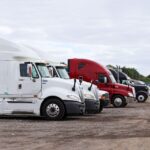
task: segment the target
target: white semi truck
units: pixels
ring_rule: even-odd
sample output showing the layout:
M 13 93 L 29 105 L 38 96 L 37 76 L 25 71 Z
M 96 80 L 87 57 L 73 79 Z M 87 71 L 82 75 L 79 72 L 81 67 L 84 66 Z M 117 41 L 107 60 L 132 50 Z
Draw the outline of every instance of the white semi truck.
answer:
M 18 45 L 14 43 L 4 40 L 0 39 L 0 115 L 10 115 L 14 114 L 29 115 L 43 116 L 51 120 L 59 120 L 63 119 L 66 115 L 83 114 L 85 110 L 85 103 L 82 89 L 78 85 L 72 84 L 66 80 L 59 78 L 52 78 L 50 75 L 45 63 L 39 58 L 37 54 L 24 47 Z M 75 86 L 75 90 L 71 89 Z

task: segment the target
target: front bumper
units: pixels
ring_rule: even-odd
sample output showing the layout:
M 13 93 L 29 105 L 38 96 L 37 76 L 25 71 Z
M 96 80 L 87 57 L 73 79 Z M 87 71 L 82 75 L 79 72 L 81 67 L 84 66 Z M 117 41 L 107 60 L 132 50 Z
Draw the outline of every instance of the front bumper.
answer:
M 64 102 L 66 110 L 67 115 L 83 115 L 85 112 L 85 103 L 78 102 L 76 101 L 72 101 L 64 100 Z
M 134 103 L 136 100 L 136 98 L 134 97 L 125 97 L 126 101 L 126 103 Z
M 99 112 L 100 105 L 100 101 L 98 100 L 89 99 L 85 99 L 85 111 L 88 113 L 94 113 Z

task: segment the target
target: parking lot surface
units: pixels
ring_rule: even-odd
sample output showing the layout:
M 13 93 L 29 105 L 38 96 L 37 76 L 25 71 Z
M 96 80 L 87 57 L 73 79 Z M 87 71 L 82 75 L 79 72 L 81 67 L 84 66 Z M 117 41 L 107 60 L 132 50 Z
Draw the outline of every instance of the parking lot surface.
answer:
M 69 117 L 63 121 L 48 121 L 40 118 L 34 117 L 0 117 L 0 150 L 40 150 L 38 149 L 46 150 L 53 150 L 51 149 L 60 150 L 108 150 L 150 150 L 150 99 L 145 103 L 134 103 L 130 104 L 125 108 L 112 108 L 114 107 L 107 108 L 100 114 L 89 115 L 77 117 Z

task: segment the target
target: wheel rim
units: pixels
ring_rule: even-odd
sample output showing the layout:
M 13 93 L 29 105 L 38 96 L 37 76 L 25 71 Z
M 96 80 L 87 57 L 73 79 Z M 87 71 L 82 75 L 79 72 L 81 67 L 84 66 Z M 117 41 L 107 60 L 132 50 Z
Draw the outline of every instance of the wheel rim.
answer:
M 140 102 L 144 101 L 145 97 L 143 95 L 139 95 L 138 98 L 138 99 Z
M 52 103 L 48 105 L 46 109 L 47 114 L 49 117 L 53 117 L 53 118 L 58 116 L 60 112 L 60 109 L 58 105 L 54 103 Z
M 122 104 L 122 99 L 120 98 L 115 98 L 114 102 L 115 106 L 120 107 Z

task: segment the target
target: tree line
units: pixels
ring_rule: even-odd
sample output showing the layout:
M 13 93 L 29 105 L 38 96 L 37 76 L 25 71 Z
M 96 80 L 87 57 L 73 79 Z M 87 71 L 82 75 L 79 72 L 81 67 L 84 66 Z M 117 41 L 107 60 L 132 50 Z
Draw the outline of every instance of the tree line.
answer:
M 137 69 L 133 68 L 122 67 L 122 71 L 127 74 L 127 75 L 133 79 L 139 80 L 143 81 L 147 83 L 150 83 L 150 75 L 146 76 L 143 75 L 138 72 Z
M 150 75 L 146 76 L 145 76 L 138 72 L 136 68 L 134 68 L 124 67 L 126 66 L 122 67 L 119 69 L 123 71 L 122 72 L 126 73 L 130 78 L 138 80 L 143 81 L 147 83 L 150 83 Z M 110 67 L 116 70 L 118 68 L 116 67 L 111 65 L 107 65 L 107 67 Z

